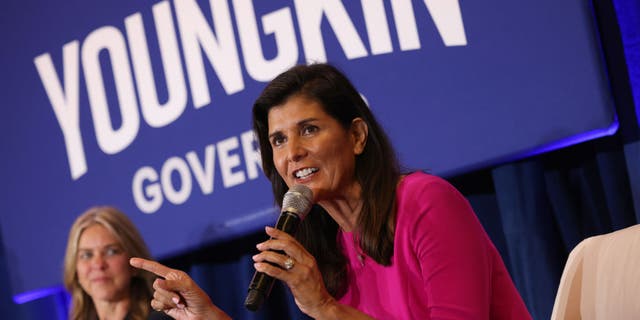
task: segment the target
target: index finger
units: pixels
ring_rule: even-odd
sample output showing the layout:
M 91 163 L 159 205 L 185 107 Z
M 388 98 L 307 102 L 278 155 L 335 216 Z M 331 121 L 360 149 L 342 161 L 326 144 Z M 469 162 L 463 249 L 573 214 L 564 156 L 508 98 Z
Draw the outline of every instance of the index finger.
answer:
M 267 226 L 265 228 L 266 233 L 273 238 L 282 239 L 294 239 L 294 237 L 290 234 L 282 230 L 273 227 Z
M 131 266 L 148 271 L 164 278 L 170 273 L 172 269 L 157 262 L 141 258 L 133 257 L 129 261 Z

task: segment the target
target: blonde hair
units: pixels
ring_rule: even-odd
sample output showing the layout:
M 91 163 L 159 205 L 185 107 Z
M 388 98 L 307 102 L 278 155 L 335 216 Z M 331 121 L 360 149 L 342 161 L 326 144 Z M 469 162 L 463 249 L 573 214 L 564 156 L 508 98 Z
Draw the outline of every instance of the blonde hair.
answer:
M 64 261 L 64 272 L 63 277 L 64 285 L 71 295 L 71 308 L 69 319 L 74 320 L 97 319 L 97 314 L 92 298 L 81 288 L 77 275 L 77 261 L 78 243 L 81 235 L 88 227 L 98 224 L 102 226 L 112 233 L 122 247 L 126 255 L 150 259 L 151 255 L 142 237 L 136 227 L 126 215 L 114 207 L 106 206 L 97 206 L 89 209 L 77 218 L 70 229 Z M 144 271 L 137 271 L 131 279 L 130 288 L 130 307 L 128 318 L 134 320 L 144 320 L 149 313 L 150 305 L 149 304 L 153 294 L 152 287 L 153 275 Z

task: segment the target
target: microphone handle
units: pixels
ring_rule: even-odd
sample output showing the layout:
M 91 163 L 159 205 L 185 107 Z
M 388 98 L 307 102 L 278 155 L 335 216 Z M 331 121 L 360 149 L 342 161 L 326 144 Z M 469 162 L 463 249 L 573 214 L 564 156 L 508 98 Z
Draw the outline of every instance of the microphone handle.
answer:
M 275 226 L 276 229 L 281 230 L 291 235 L 295 235 L 295 233 L 300 223 L 300 219 L 296 213 L 285 211 L 281 213 Z
M 274 282 L 274 278 L 264 273 L 256 271 L 250 283 L 247 296 L 245 300 L 245 307 L 252 311 L 257 311 L 269 295 L 272 289 Z M 297 214 L 287 211 L 283 211 L 276 222 L 275 228 L 283 231 L 289 234 L 294 235 L 300 223 L 300 219 Z M 281 251 L 275 251 L 283 254 L 285 253 Z M 271 264 L 279 267 L 279 265 Z

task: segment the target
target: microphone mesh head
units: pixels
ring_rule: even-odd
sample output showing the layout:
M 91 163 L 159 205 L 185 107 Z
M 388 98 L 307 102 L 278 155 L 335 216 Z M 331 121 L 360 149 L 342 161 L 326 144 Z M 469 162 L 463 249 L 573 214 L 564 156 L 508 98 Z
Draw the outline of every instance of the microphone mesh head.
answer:
M 301 220 L 304 219 L 309 212 L 312 206 L 312 202 L 313 194 L 311 190 L 307 186 L 303 185 L 294 185 L 285 193 L 282 204 L 282 211 L 285 211 L 295 213 Z

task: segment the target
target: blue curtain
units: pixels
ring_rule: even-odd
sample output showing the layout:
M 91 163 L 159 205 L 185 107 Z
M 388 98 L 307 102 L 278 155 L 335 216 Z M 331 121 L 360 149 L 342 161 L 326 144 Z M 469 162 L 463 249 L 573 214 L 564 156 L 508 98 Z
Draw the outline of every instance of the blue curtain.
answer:
M 550 317 L 561 273 L 568 254 L 581 240 L 590 236 L 611 232 L 637 223 L 633 206 L 631 187 L 626 171 L 625 156 L 623 150 L 586 153 L 572 149 L 570 164 L 557 158 L 550 162 L 540 159 L 505 165 L 492 170 L 508 252 L 503 258 L 508 259 L 512 278 L 535 319 L 546 319 Z M 579 149 L 590 145 L 574 148 Z

